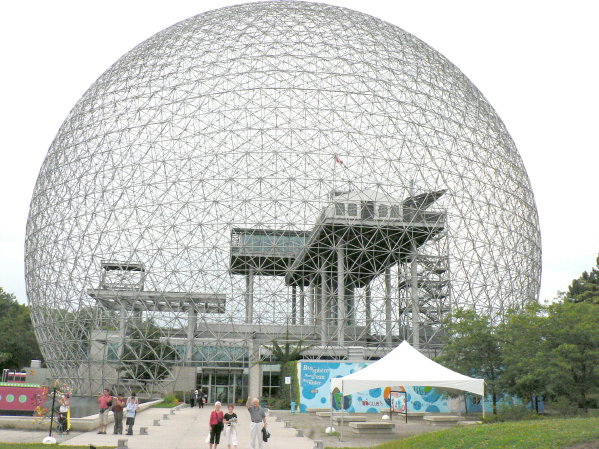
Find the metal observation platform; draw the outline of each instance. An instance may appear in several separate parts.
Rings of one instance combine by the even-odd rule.
[[[246,276],[245,322],[251,324],[252,319],[255,276],[281,276],[291,288],[291,324],[319,326],[322,345],[329,339],[331,325],[335,326],[336,342],[339,347],[345,345],[346,332],[356,336],[354,293],[355,288],[364,288],[366,296],[364,308],[365,326],[359,333],[369,335],[372,322],[370,283],[380,275],[385,275],[385,331],[389,344],[391,343],[391,325],[390,268],[397,265],[410,266],[410,271],[403,277],[398,286],[411,318],[413,342],[418,348],[420,344],[420,315],[439,323],[444,307],[438,307],[438,302],[447,296],[449,282],[446,275],[448,270],[446,254],[428,255],[419,254],[419,248],[443,235],[446,219],[445,211],[428,209],[443,194],[444,190],[411,196],[401,201],[373,191],[335,192],[331,194],[331,201],[310,231],[301,231],[248,228],[235,228],[231,230],[230,274]],[[306,308],[306,289],[312,302]],[[434,302],[436,307],[426,307]]]
[[[119,356],[123,350],[127,333],[128,317],[141,321],[144,312],[178,313],[188,316],[186,334],[175,332],[170,336],[185,342],[185,360],[191,364],[195,341],[210,341],[218,334],[226,334],[229,339],[245,341],[252,334],[257,341],[270,341],[280,337],[283,324],[287,332],[324,347],[336,347],[335,353],[348,344],[368,347],[370,341],[383,340],[388,348],[398,336],[394,321],[399,315],[415,346],[426,346],[431,336],[431,322],[437,328],[447,310],[446,299],[449,294],[448,259],[444,249],[434,254],[422,250],[446,235],[446,212],[430,208],[444,194],[442,190],[409,196],[401,201],[374,191],[334,192],[311,229],[306,231],[236,227],[231,230],[229,274],[245,276],[245,315],[243,324],[212,324],[197,319],[200,314],[226,314],[227,298],[225,293],[145,291],[146,269],[142,263],[105,261],[101,263],[100,286],[86,290],[102,309],[118,312]],[[267,325],[254,320],[254,287],[256,276],[280,277],[290,289],[290,320],[286,323]],[[382,276],[384,286],[382,299],[380,285],[374,298],[372,284]],[[392,298],[392,267],[399,277],[395,284],[397,296]],[[355,289],[362,289],[360,305],[356,301]]]
[[[243,299],[244,315],[233,320],[212,320],[206,315],[227,317],[227,294],[218,292],[146,291],[148,271],[142,263],[102,261],[99,286],[87,289],[87,293],[115,325],[93,330],[90,348],[90,369],[119,378],[117,369],[124,370],[133,361],[123,357],[143,358],[146,351],[152,350],[150,343],[132,342],[131,332],[148,319],[162,314],[179,317],[181,327],[163,328],[160,339],[168,342],[177,352],[176,360],[155,360],[154,365],[168,368],[170,382],[189,387],[233,375],[235,382],[248,378],[248,390],[260,392],[263,366],[258,363],[271,355],[268,343],[282,338],[306,342],[303,357],[343,359],[352,355],[358,360],[380,357],[400,339],[411,339],[413,346],[428,350],[435,348],[441,321],[448,310],[450,290],[446,220],[446,211],[433,209],[433,205],[445,192],[441,190],[415,195],[399,200],[374,191],[334,192],[309,230],[299,230],[234,227],[230,230],[229,276],[244,276]],[[285,303],[286,315],[280,322],[262,322],[259,310],[265,304],[263,284],[282,295],[276,299]],[[131,388],[141,388],[147,380],[134,378]],[[256,277],[269,277],[264,283]],[[255,284],[259,296],[255,298]]]
[[[101,278],[99,288],[93,289],[87,289],[87,294],[95,300],[103,309],[119,312],[119,341],[117,353],[119,357],[123,354],[127,331],[127,319],[130,314],[133,318],[141,321],[143,312],[152,311],[171,313],[184,312],[188,317],[188,323],[186,343],[187,347],[185,359],[190,362],[193,352],[193,343],[197,329],[197,317],[199,313],[213,313],[224,314],[226,307],[226,295],[188,292],[172,292],[150,291],[144,290],[146,274],[146,270],[143,264],[127,262],[127,263],[105,261],[101,263]]]

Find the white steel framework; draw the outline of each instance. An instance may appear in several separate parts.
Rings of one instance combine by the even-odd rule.
[[[50,148],[33,193],[26,237],[26,281],[37,337],[54,376],[72,379],[82,391],[96,392],[104,385],[147,392],[176,388],[181,378],[194,379],[197,370],[227,370],[251,385],[257,361],[270,355],[266,343],[283,336],[307,344],[306,357],[347,357],[347,346],[363,348],[364,357],[380,357],[404,338],[420,348],[435,350],[442,318],[454,307],[467,307],[500,318],[506,310],[537,300],[541,267],[540,235],[533,194],[521,159],[503,123],[481,93],[452,63],[416,37],[378,19],[340,7],[298,2],[266,2],[229,7],[198,15],[160,32],[122,57],[92,85],[68,116]]]

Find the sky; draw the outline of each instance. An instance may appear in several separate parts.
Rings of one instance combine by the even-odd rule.
[[[540,221],[543,253],[543,271],[540,298],[543,302],[555,298],[558,291],[564,291],[572,280],[593,266],[599,250],[599,203],[597,199],[599,167],[599,57],[599,2],[578,0],[555,2],[548,1],[374,0],[334,0],[326,3],[342,6],[375,16],[408,31],[433,47],[455,64],[482,92],[504,121],[522,157],[533,188]],[[20,302],[27,303],[24,276],[24,238],[30,200],[39,170],[50,145],[67,114],[91,84],[122,55],[157,32],[191,16],[210,10],[236,4],[241,1],[126,0],[82,1],[3,1],[0,10],[0,143],[0,287],[15,294]]]

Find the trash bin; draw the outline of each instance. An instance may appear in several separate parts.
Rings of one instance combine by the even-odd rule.
[[[291,404],[291,413],[294,414],[296,413],[297,403],[292,401]]]

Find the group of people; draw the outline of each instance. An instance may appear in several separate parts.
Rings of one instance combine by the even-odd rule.
[[[98,434],[107,434],[108,416],[110,410],[112,410],[114,415],[114,434],[123,434],[123,418],[126,417],[127,435],[133,435],[133,429],[136,414],[139,408],[139,402],[134,392],[125,400],[123,393],[118,393],[115,397],[111,394],[109,389],[105,388],[102,394],[98,396],[98,401],[100,421],[100,426]]]
[[[216,449],[220,441],[221,433],[225,430],[225,436],[229,449],[236,448],[238,444],[237,439],[237,431],[238,417],[234,410],[234,404],[228,404],[226,414],[221,410],[222,406],[221,402],[217,401],[210,415],[209,424],[210,433],[209,438],[210,449]],[[258,398],[248,399],[246,406],[250,415],[250,449],[263,449],[263,443],[267,438],[266,426],[267,426],[265,409],[261,407]]]
[[[196,405],[196,403],[199,408],[203,408],[207,398],[206,394],[200,389],[200,390],[195,389],[197,390],[191,393],[190,400],[190,405],[192,408]]]
[[[127,435],[133,435],[133,428],[136,414],[139,409],[139,402],[134,392],[127,400],[120,392],[114,397],[107,387],[98,397],[100,424],[97,434],[106,434],[109,410],[112,410],[114,415],[114,434],[123,434],[123,417],[126,416]],[[227,413],[223,412],[221,402],[216,401],[213,409],[210,414],[209,427],[210,434],[207,439],[210,445],[210,449],[216,449],[220,441],[221,434],[223,430],[229,449],[238,448],[237,432],[238,418],[233,404],[227,404]],[[250,449],[263,449],[263,443],[268,437],[266,416],[265,409],[261,407],[258,398],[248,398],[246,405],[250,418]],[[191,397],[191,407],[197,406],[202,408],[207,397],[201,390],[195,390]],[[63,402],[68,403],[68,397]]]

